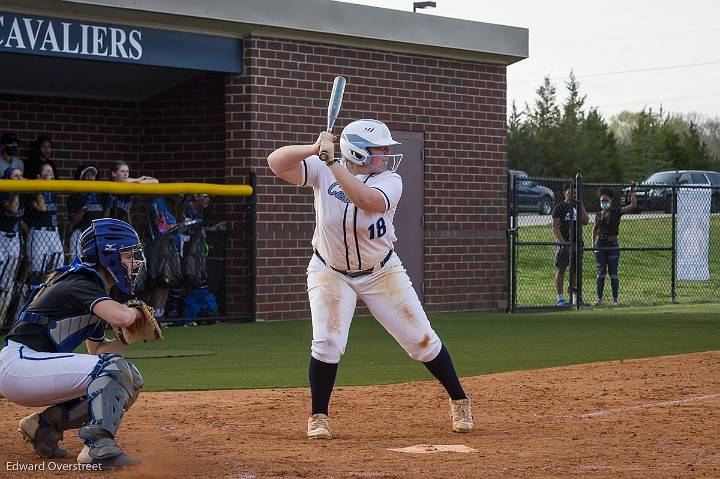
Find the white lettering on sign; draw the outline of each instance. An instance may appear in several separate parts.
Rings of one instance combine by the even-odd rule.
[[[111,51],[110,56],[115,58],[119,56],[123,58],[128,58],[124,45],[126,38],[126,34],[122,29],[116,28],[110,28],[111,36]]]
[[[14,18],[12,24],[6,43],[8,47],[12,47],[11,42],[13,40],[16,42],[14,48],[21,49],[26,49],[25,44],[23,40],[20,28],[18,23],[17,18]]]
[[[30,47],[31,49],[35,49],[35,45],[40,32],[40,28],[44,22],[41,20],[36,20],[38,24],[37,29],[33,32],[32,23],[32,19],[25,18],[23,20],[29,41]]]
[[[57,39],[55,34],[54,29],[51,23],[49,23],[46,32],[42,45],[40,50],[46,50],[46,45],[49,43],[51,47],[51,51],[56,52],[61,51],[58,45]]]
[[[93,36],[93,49],[92,54],[95,56],[107,56],[107,48],[105,40],[107,35],[107,29],[103,27],[92,26]]]
[[[63,30],[63,43],[64,47],[61,51],[64,53],[78,53],[79,49],[79,43],[76,43],[75,48],[71,50],[70,47],[70,28],[72,24],[66,22],[62,22]]]
[[[15,16],[4,12],[0,17],[0,47],[4,50],[20,50],[58,53],[68,55],[78,55],[94,57],[109,57],[130,60],[141,60],[143,56],[142,32],[137,29],[79,23],[27,16]]]
[[[137,30],[131,30],[129,38],[130,45],[135,49],[135,53],[130,52],[130,58],[136,60],[141,58],[143,52],[141,43],[141,32]]]

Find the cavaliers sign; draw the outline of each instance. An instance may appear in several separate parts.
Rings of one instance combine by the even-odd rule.
[[[241,73],[243,69],[243,45],[240,39],[122,25],[113,25],[82,21],[0,12],[0,52],[64,57],[88,60],[96,60],[203,70]]]

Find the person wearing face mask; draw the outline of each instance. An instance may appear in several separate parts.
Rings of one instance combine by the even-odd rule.
[[[597,298],[596,305],[602,304],[606,274],[610,277],[614,305],[618,305],[619,281],[618,272],[620,251],[618,242],[619,226],[622,215],[627,214],[635,209],[637,202],[633,183],[631,187],[630,204],[622,208],[614,207],[612,203],[616,193],[611,188],[601,187],[598,191],[601,209],[596,214],[592,232],[593,245],[597,264]]]
[[[24,162],[17,158],[18,146],[18,141],[17,134],[13,132],[5,132],[0,138],[0,171],[3,172],[10,167],[16,168],[20,170],[21,174],[24,174]]]

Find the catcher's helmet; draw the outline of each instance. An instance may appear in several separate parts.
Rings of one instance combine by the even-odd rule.
[[[370,165],[373,156],[367,148],[392,146],[401,144],[393,139],[388,128],[383,122],[370,119],[362,119],[350,123],[343,129],[340,139],[340,149],[342,157],[346,160],[358,165]],[[384,155],[393,160],[393,166],[390,170],[394,172],[399,165],[402,158],[402,154]]]
[[[119,290],[126,294],[133,294],[135,279],[143,266],[145,262],[140,240],[132,226],[120,220],[108,218],[92,220],[91,226],[80,235],[81,258],[82,262],[101,266],[107,269],[115,281]],[[130,270],[122,263],[122,254],[126,252],[131,252],[133,260]]]

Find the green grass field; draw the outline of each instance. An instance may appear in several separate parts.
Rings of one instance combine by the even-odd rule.
[[[430,317],[434,327],[449,349],[462,376],[472,376],[504,371],[533,369],[598,361],[666,355],[720,349],[720,305],[676,306],[649,308],[627,308],[540,314],[462,313],[435,314]],[[126,354],[141,370],[148,390],[185,390],[288,387],[306,386],[311,326],[309,321],[234,324],[165,329],[167,341],[129,347]],[[376,322],[369,318],[357,318],[352,325],[347,352],[341,363],[338,381],[339,385],[365,385],[431,379],[425,368],[412,360]]]
[[[627,251],[621,252],[620,267],[620,302],[624,304],[643,305],[666,304],[671,303],[671,251]],[[556,297],[554,282],[555,269],[553,263],[555,246],[518,246],[517,267],[517,306],[537,306],[554,304]],[[678,282],[676,287],[677,303],[714,302],[720,298],[720,216],[711,217],[709,253],[711,281]],[[624,218],[622,222],[619,239],[621,247],[671,247],[671,218],[631,219]],[[596,263],[592,251],[586,251],[583,260],[583,297],[586,302],[596,301]],[[550,226],[520,226],[518,241],[553,242],[554,238]],[[591,224],[583,228],[585,246],[591,246]],[[605,286],[605,299],[611,299],[609,277]]]

